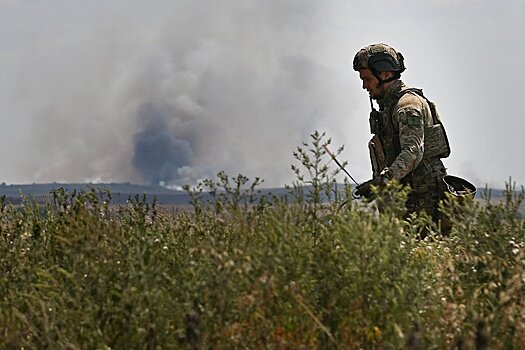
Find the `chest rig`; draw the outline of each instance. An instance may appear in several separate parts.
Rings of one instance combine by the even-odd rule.
[[[389,166],[393,163],[401,151],[401,147],[399,137],[399,127],[394,124],[393,117],[395,109],[400,98],[408,93],[416,94],[424,99],[428,104],[430,108],[432,119],[432,125],[424,125],[424,150],[423,161],[435,158],[445,158],[449,156],[450,152],[449,142],[443,125],[438,114],[434,103],[427,99],[423,94],[421,89],[401,87],[384,105],[381,111],[377,111],[370,100],[372,109],[369,120],[371,133],[375,135],[369,143],[371,153],[374,176],[378,175],[384,167]]]

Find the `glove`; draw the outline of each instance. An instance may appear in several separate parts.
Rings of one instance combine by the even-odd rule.
[[[373,197],[372,185],[376,187],[381,188],[385,186],[386,182],[384,178],[380,176],[367,181],[356,187],[355,195],[359,197],[363,197],[369,199]]]

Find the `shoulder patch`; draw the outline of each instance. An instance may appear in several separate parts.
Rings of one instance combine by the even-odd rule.
[[[406,125],[411,126],[419,126],[424,124],[423,119],[421,114],[417,109],[411,108],[405,108],[399,111],[400,120],[401,123],[406,123]]]
[[[423,125],[422,120],[419,116],[415,115],[407,115],[407,125],[416,125],[414,126]]]

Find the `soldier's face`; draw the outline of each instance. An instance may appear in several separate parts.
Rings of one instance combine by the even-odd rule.
[[[363,68],[359,70],[359,75],[362,82],[362,88],[368,91],[369,95],[374,99],[378,99],[383,97],[385,92],[384,85],[380,84],[379,83],[378,79],[374,76],[369,68]],[[386,72],[382,72],[379,74],[383,74]]]

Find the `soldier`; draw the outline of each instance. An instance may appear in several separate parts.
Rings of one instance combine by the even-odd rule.
[[[374,44],[361,49],[356,55],[353,62],[353,68],[357,71],[362,82],[362,88],[368,91],[372,108],[370,116],[370,126],[373,137],[369,143],[369,147],[372,164],[373,178],[357,187],[356,194],[365,197],[370,197],[372,193],[371,186],[383,187],[388,181],[395,179],[411,188],[406,204],[409,213],[424,210],[430,215],[436,223],[440,221],[437,203],[443,198],[447,187],[443,181],[446,171],[441,159],[447,157],[451,152],[444,128],[433,104],[423,94],[422,90],[408,87],[399,79],[405,68],[403,55],[386,44]],[[379,112],[374,108],[372,100],[376,100],[379,106]]]

